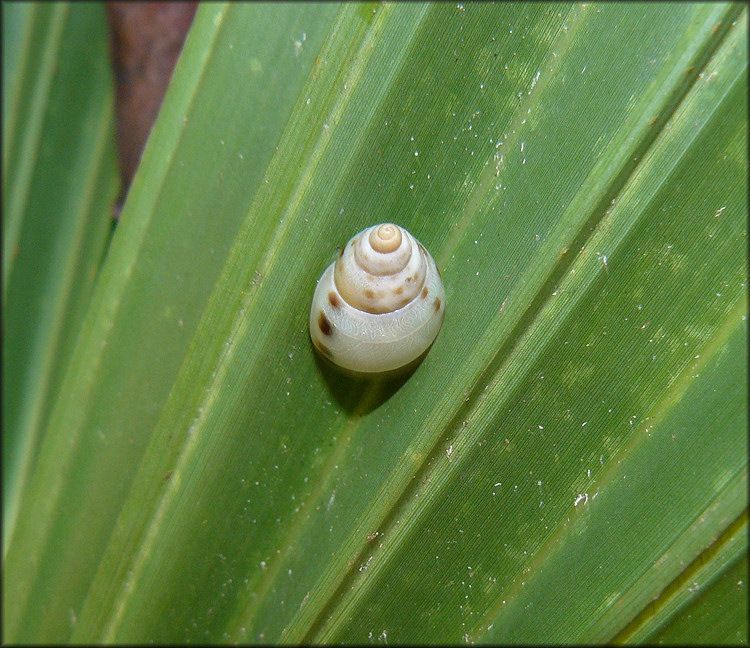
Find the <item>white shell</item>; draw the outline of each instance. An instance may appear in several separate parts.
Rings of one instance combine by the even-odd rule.
[[[444,315],[445,299],[443,284],[433,258],[410,233],[396,225],[386,223],[367,228],[353,237],[342,250],[339,258],[326,269],[316,286],[310,314],[310,330],[312,341],[319,352],[340,367],[355,373],[381,373],[401,368],[420,357],[430,346],[439,332]]]

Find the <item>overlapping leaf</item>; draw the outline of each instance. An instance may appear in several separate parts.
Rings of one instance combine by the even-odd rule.
[[[3,386],[3,552],[19,512],[19,498],[35,462],[44,429],[80,326],[109,237],[112,223],[112,202],[117,191],[113,122],[113,91],[103,5],[3,3]]]

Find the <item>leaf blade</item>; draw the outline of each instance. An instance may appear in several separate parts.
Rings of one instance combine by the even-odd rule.
[[[13,7],[23,21],[16,47],[20,50],[11,114],[4,114],[4,127],[9,133],[9,165],[3,168],[3,181],[9,191],[3,196],[9,211],[5,244],[14,247],[4,258],[3,343],[3,435],[4,511],[3,542],[5,555],[18,510],[20,496],[35,462],[52,401],[56,395],[107,244],[111,227],[111,208],[118,183],[115,158],[112,80],[106,57],[106,28],[102,8],[84,4],[74,7],[65,4]]]

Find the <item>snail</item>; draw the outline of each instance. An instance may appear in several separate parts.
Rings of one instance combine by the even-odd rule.
[[[445,309],[445,294],[440,274],[431,255],[408,231],[394,224],[385,223],[370,227],[356,234],[341,251],[338,259],[327,268],[317,283],[310,312],[310,332],[312,341],[318,352],[341,369],[354,374],[380,374],[405,369],[423,356],[436,338],[441,326]]]

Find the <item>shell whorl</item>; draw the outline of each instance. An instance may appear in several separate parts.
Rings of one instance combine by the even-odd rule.
[[[392,312],[405,306],[419,295],[425,280],[427,263],[423,250],[411,234],[396,225],[387,223],[368,228],[353,238],[343,251],[335,265],[334,274],[336,286],[343,299],[354,308],[370,313],[378,314]]]

